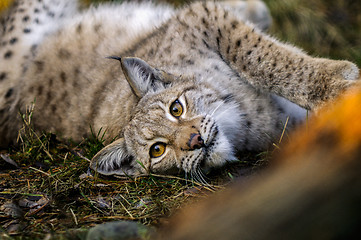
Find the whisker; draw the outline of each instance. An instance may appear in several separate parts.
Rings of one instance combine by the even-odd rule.
[[[198,167],[196,171],[197,171],[197,175],[198,175],[202,183],[206,186],[211,187],[210,185],[205,178],[207,177],[205,176],[204,175],[201,169]]]
[[[207,182],[203,176],[203,174],[200,169],[198,165],[195,169],[192,169],[191,173],[192,173],[195,180],[202,185],[207,186],[209,186],[208,182]]]
[[[222,105],[224,105],[225,102],[221,102],[213,111],[210,115],[212,118],[214,114]]]
[[[218,115],[216,116],[221,116],[227,112],[233,109],[237,108],[237,106],[230,106],[227,108],[222,108],[222,110],[216,114]],[[218,107],[213,111],[211,116],[213,116],[216,110],[218,110],[219,107]],[[241,113],[241,117],[245,116],[247,114]]]
[[[200,167],[198,168],[199,170],[200,175],[201,174],[204,179],[209,180],[209,179],[204,173]]]
[[[193,186],[194,186],[194,179],[195,181],[192,169],[190,172],[191,177],[190,178],[191,181]]]
[[[198,182],[202,184],[202,185],[206,185],[206,182],[205,181],[199,173],[197,170],[196,172],[195,172],[197,176]]]

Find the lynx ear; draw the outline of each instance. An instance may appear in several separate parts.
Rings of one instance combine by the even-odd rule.
[[[162,72],[152,67],[146,62],[141,59],[137,58],[128,57],[124,58],[116,57],[108,57],[113,59],[120,60],[123,72],[127,80],[136,96],[140,98],[144,96],[148,91],[155,91],[160,88],[164,88],[164,84],[162,80],[161,81]]]
[[[98,152],[92,159],[90,164],[90,168],[101,174],[106,175],[127,175],[131,176],[139,173],[139,164],[135,160],[134,156],[130,155],[126,149],[125,142],[123,138],[121,138],[108,145]]]

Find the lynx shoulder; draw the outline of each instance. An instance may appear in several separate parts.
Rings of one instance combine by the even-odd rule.
[[[22,112],[35,100],[33,115],[34,128],[38,131],[48,131],[56,133],[60,136],[78,141],[90,135],[90,126],[97,131],[104,131],[108,139],[117,139],[94,156],[90,167],[103,174],[137,175],[152,172],[177,172],[181,170],[201,179],[202,171],[236,160],[236,152],[265,149],[279,136],[288,117],[291,126],[302,120],[307,109],[312,109],[335,97],[358,78],[359,69],[350,62],[316,58],[309,56],[296,47],[281,43],[261,31],[257,26],[267,26],[262,18],[253,18],[250,10],[253,3],[240,1],[238,5],[243,11],[230,10],[228,6],[212,2],[195,3],[177,11],[165,6],[125,3],[120,5],[110,4],[79,12],[76,1],[43,0],[39,1],[15,1],[10,9],[2,18],[4,25],[0,39],[6,43],[0,50],[2,60],[0,67],[0,145],[5,146],[14,141],[20,125],[18,110]],[[256,26],[247,22],[253,19],[261,19]],[[264,12],[266,8],[256,7]]]

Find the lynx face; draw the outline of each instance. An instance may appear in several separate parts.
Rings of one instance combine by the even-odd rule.
[[[153,172],[172,173],[182,170],[194,177],[199,177],[200,171],[212,167],[222,165],[228,160],[235,160],[233,144],[239,134],[237,128],[242,120],[242,114],[235,102],[222,100],[222,93],[204,84],[196,84],[195,80],[186,78],[173,81],[176,77],[152,68],[141,60],[132,58],[122,60],[123,70],[134,92],[140,99],[133,117],[129,124],[125,128],[123,137],[106,147],[94,157],[91,165],[93,169],[103,174],[132,175]]]

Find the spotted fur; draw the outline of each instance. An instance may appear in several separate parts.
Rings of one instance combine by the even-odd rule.
[[[236,153],[240,151],[265,149],[279,136],[289,115],[291,125],[303,118],[307,109],[312,109],[335,96],[349,85],[358,77],[358,69],[353,63],[311,57],[294,47],[280,42],[262,32],[257,26],[267,26],[263,20],[253,25],[247,21],[254,19],[250,14],[254,1],[240,2],[239,7],[245,11],[230,10],[229,6],[212,2],[195,3],[177,11],[165,6],[156,6],[149,4],[137,4],[105,5],[78,12],[76,2],[71,0],[54,0],[22,1],[18,0],[3,17],[4,24],[0,38],[4,44],[0,49],[2,60],[0,64],[0,145],[5,146],[14,141],[21,125],[18,112],[25,112],[27,106],[36,100],[33,115],[34,128],[38,131],[49,131],[77,141],[90,135],[90,125],[97,132],[105,132],[108,139],[118,139],[101,150],[92,160],[91,167],[102,174],[136,175],[152,172],[175,172],[182,170],[194,177],[202,179],[201,171],[236,160]],[[166,146],[163,155],[152,157],[150,150],[158,142]],[[176,117],[170,112],[175,101],[182,106],[182,114]],[[266,10],[258,7],[262,13]]]

